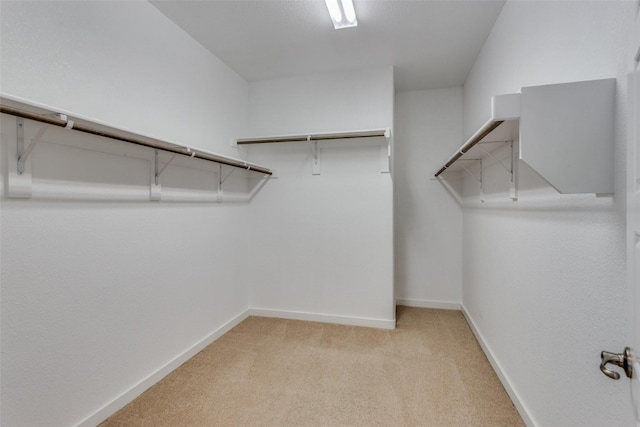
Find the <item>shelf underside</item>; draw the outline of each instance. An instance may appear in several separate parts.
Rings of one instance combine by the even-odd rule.
[[[468,167],[472,162],[488,156],[495,151],[498,150],[506,144],[518,138],[519,120],[509,120],[504,122],[472,147],[460,157],[457,161],[447,168],[445,172],[458,172],[463,170]]]

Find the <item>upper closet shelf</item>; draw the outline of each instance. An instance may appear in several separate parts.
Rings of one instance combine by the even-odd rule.
[[[521,99],[519,94],[495,95],[491,100],[491,118],[462,145],[438,171],[434,176],[437,177],[450,167],[466,154],[467,158],[477,153],[471,149],[473,149],[478,143],[511,141],[513,137],[512,126],[500,126],[506,121],[517,121],[520,116]]]
[[[74,130],[111,139],[148,147],[184,156],[201,159],[270,176],[274,172],[268,168],[238,159],[187,146],[161,140],[145,136],[98,121],[62,111],[9,95],[0,93],[0,113],[11,115],[25,119],[32,120],[50,125]],[[34,141],[19,154],[18,163],[18,173],[23,168],[24,163],[37,142],[37,138],[34,144]]]
[[[528,87],[521,88],[521,94],[500,95],[492,97],[492,116],[468,141],[464,143],[434,175],[438,177],[446,171],[463,169],[468,170],[459,160],[476,160],[480,162],[479,180],[482,188],[482,158],[491,156],[490,144],[484,149],[481,143],[510,142],[514,153],[518,152],[519,159],[526,163],[559,192],[563,194],[592,193],[614,193],[614,139],[615,79],[597,80]],[[512,182],[515,168],[513,163],[511,168],[504,166],[511,174]]]
[[[380,165],[381,173],[390,173],[391,143],[390,145],[391,131],[389,128],[375,129],[349,131],[287,135],[244,138],[239,138],[235,141],[239,145],[292,142],[310,142],[312,146],[312,175],[320,175],[320,150],[318,146],[318,142],[322,141],[348,139],[371,138],[375,138],[380,145]],[[380,137],[385,137],[381,144]]]
[[[303,134],[288,135],[246,138],[238,138],[236,141],[238,145],[269,143],[292,142],[315,141],[360,138],[381,137],[383,136],[388,139],[391,137],[390,129],[386,129],[375,129],[354,131],[334,132],[325,133]]]

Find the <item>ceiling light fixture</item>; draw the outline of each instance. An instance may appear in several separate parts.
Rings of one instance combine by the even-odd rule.
[[[339,29],[353,27],[357,26],[357,21],[354,6],[352,0],[325,0],[328,9],[335,29]]]

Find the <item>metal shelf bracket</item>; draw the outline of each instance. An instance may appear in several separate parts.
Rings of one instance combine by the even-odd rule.
[[[509,143],[511,148],[511,162],[513,158],[513,141],[491,141],[489,142],[481,142],[477,144],[477,147],[485,154],[493,159],[497,162],[509,173],[513,175],[513,163],[509,166],[505,165],[502,160],[501,160],[496,157],[490,152],[486,150],[482,147],[483,144],[492,143]]]
[[[155,180],[155,185],[159,185],[159,179],[161,175],[169,164],[173,161],[177,154],[173,154],[165,164],[160,168],[159,167],[159,150],[155,149],[154,157],[155,161],[155,169],[154,167],[155,172],[154,176]]]
[[[477,161],[479,164],[479,177],[474,174],[466,167],[460,162],[460,166],[470,175],[479,182],[480,199],[481,203],[485,201],[484,193],[483,172],[483,168],[482,159],[460,159],[457,161]]]
[[[224,202],[223,185],[226,180],[231,174],[233,170],[224,178],[223,179],[222,172],[222,164],[219,164],[218,172],[217,177],[218,175],[217,189],[216,202],[219,203]]]
[[[461,163],[460,165],[466,172],[480,183],[482,183],[482,160],[480,159],[460,159],[460,161],[470,161],[479,162],[480,166],[480,175],[479,177],[477,176]]]
[[[24,142],[24,119],[18,117],[17,122],[17,171],[18,175],[22,175],[25,170],[25,164],[30,155],[43,136],[47,128],[47,125],[42,125],[34,138],[32,138],[30,143],[25,149]]]
[[[312,140],[311,135],[307,136],[307,141],[312,143],[312,175],[320,175],[320,150],[318,146],[318,140]]]
[[[504,168],[510,176],[509,194],[509,198],[514,201],[518,201],[517,188],[517,176],[516,172],[517,162],[517,154],[513,140],[509,141],[497,141],[481,142],[476,145],[484,154],[492,158]],[[490,152],[482,148],[481,144],[487,144],[490,143],[502,143],[509,144],[510,148],[509,167],[503,161],[499,159]]]

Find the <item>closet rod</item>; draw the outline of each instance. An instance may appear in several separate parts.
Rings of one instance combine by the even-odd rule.
[[[292,142],[319,141],[341,139],[353,139],[358,138],[383,137],[390,138],[390,129],[371,129],[369,130],[365,130],[338,132],[323,133],[290,135],[247,138],[238,138],[236,141],[237,145],[271,143]]]
[[[254,164],[187,147],[181,146],[158,140],[151,141],[138,137],[137,135],[127,136],[108,130],[97,129],[81,123],[73,122],[57,116],[51,115],[40,114],[6,105],[0,105],[0,113],[8,114],[14,116],[36,121],[47,124],[64,128],[72,124],[72,129],[77,131],[134,144],[149,147],[190,157],[192,157],[247,170],[269,175],[274,174],[271,170]]]
[[[464,144],[460,148],[448,161],[434,176],[437,177],[454,163],[474,146],[495,129],[505,121],[503,120],[490,120],[480,129]]]

